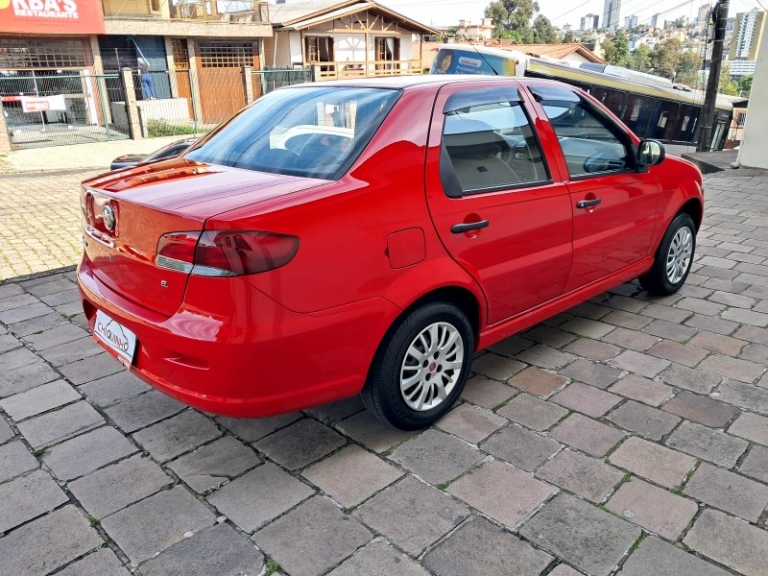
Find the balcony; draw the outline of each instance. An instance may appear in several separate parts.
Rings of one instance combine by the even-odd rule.
[[[164,20],[190,22],[209,22],[243,24],[251,23],[264,24],[269,23],[269,8],[267,2],[256,0],[102,0],[104,15],[105,20],[147,20],[151,21]]]
[[[423,73],[420,59],[410,60],[392,60],[329,62],[311,62],[305,63],[305,67],[313,69],[316,82],[317,81],[399,75],[417,75]]]

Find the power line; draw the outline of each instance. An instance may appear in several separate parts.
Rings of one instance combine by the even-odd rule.
[[[667,13],[678,9],[694,1],[695,0],[688,0],[673,7],[658,13],[639,21],[638,23],[650,22],[654,17],[660,16]],[[659,4],[666,2],[668,0],[661,0],[645,9],[648,9]]]
[[[563,17],[580,8],[586,4],[587,4],[592,0],[588,0],[588,1],[567,12],[556,17],[549,19],[553,22]],[[643,6],[639,8],[638,12],[648,10],[659,4],[666,2],[668,0],[661,0],[649,6]],[[624,12],[626,8],[634,2],[641,1],[641,2],[645,0],[630,0],[627,2],[622,4],[621,11]],[[691,2],[694,0],[690,0]]]
[[[587,4],[588,4],[593,0],[588,0],[583,3],[568,11],[556,17],[550,19],[551,23],[579,9]]]

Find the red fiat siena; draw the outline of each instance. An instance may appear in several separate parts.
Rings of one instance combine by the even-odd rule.
[[[85,181],[82,196],[85,251],[78,273],[84,308],[96,339],[130,370],[172,397],[206,411],[240,417],[261,417],[301,409],[361,393],[367,406],[380,419],[404,430],[425,427],[445,413],[461,393],[475,352],[634,277],[652,294],[674,294],[689,273],[703,210],[702,176],[692,164],[666,156],[658,141],[640,141],[600,104],[576,88],[544,80],[453,76],[430,76],[313,84],[277,90],[255,102],[181,156]]]

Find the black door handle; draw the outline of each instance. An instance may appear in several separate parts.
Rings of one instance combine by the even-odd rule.
[[[489,220],[481,220],[476,222],[454,224],[451,228],[451,233],[457,234],[477,229],[481,229],[489,226]]]
[[[594,198],[596,199],[586,200],[582,200],[578,202],[577,201],[576,207],[580,209],[598,205],[602,202],[600,198]]]

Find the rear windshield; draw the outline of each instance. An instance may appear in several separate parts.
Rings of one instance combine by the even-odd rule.
[[[362,151],[400,94],[398,90],[370,88],[329,87],[295,87],[271,92],[244,110],[219,129],[206,141],[184,156],[190,160],[257,171],[335,180],[343,174]]]

